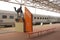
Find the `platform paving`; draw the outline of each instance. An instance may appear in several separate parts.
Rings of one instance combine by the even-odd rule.
[[[28,38],[26,35],[26,33],[17,32],[13,32],[0,34],[0,40],[60,40],[60,24],[54,24],[49,26],[54,27],[56,27],[56,32],[55,32],[41,36],[32,38]]]

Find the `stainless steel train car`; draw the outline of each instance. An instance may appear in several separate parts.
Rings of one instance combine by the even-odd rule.
[[[0,10],[0,26],[8,27],[11,26],[9,27],[14,27],[15,25],[15,21],[17,20],[15,20],[17,17],[17,13],[15,12],[10,11]],[[60,17],[56,17],[52,16],[44,15],[32,14],[33,18],[32,17],[33,21],[32,19],[33,25],[37,24],[41,25],[39,24],[45,24],[56,23],[60,23]]]
[[[0,10],[0,26],[8,27],[12,27],[13,26],[14,28],[15,24],[15,20],[17,16],[15,12],[10,11]]]
[[[60,17],[51,16],[45,15],[43,15],[33,14],[33,25],[36,24],[45,24],[56,23],[60,23]]]

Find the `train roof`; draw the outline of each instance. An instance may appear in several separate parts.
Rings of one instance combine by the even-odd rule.
[[[16,12],[12,11],[0,10],[0,14],[5,13],[16,14]]]
[[[46,15],[36,14],[31,14],[34,16],[48,16],[50,15]]]
[[[31,14],[34,16],[45,16],[49,17],[47,16],[52,17],[58,17],[56,16],[47,15],[35,14]],[[58,18],[60,18],[59,16]]]

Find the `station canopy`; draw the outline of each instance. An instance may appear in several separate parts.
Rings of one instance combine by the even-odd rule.
[[[60,0],[0,0],[1,1],[3,1],[13,3],[17,4],[24,5],[36,8],[41,9],[43,9],[56,12],[60,13]]]
[[[27,6],[28,5],[32,5],[30,6],[42,9],[48,10],[56,12],[59,12],[60,14],[60,0],[25,0]]]
[[[58,0],[0,0],[0,6],[1,4],[0,8],[1,7],[0,9],[5,10],[9,11],[7,10],[12,11],[14,11],[14,8],[13,7],[19,8],[21,4],[22,6],[23,4],[22,9],[24,14],[24,6],[25,6],[29,9],[32,14],[36,14],[47,15],[60,17],[60,13],[59,15],[60,11],[60,1]],[[33,9],[34,11],[32,11]],[[4,2],[3,3],[3,1],[4,1]],[[2,6],[2,4],[3,4],[3,5]],[[35,10],[35,9],[36,9],[37,10]],[[47,10],[47,11],[46,12],[46,10]],[[51,11],[52,11],[52,12],[51,13]]]

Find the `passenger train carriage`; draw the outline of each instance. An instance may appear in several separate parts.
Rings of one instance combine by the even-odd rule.
[[[56,23],[60,23],[60,17],[56,17],[52,16],[44,15],[33,14],[33,24],[41,24],[41,23],[45,24]]]
[[[15,24],[15,20],[17,16],[15,12],[10,11],[0,10],[0,26],[5,26],[6,27],[13,26],[14,28]]]
[[[11,26],[9,27],[14,27],[15,25],[15,21],[17,20],[15,20],[17,17],[17,13],[16,12],[8,11],[0,10],[0,26],[8,27]],[[32,19],[33,25],[37,24],[41,24],[41,23],[45,24],[54,23],[60,23],[60,17],[56,17],[52,16],[44,15],[32,14],[33,18],[32,16],[33,21]]]

